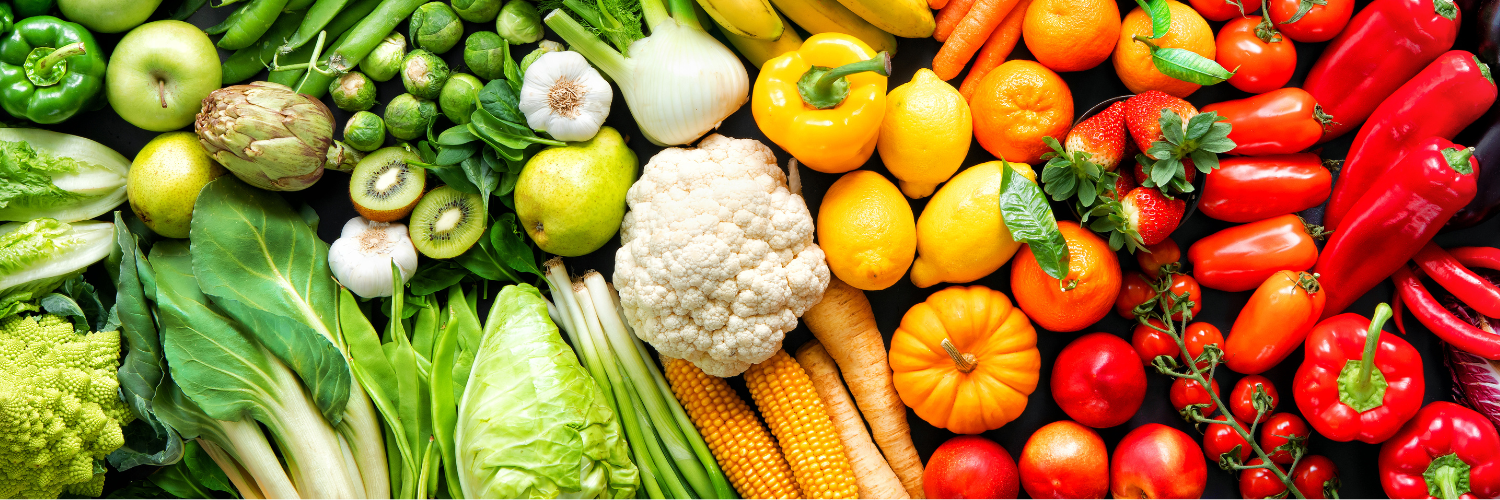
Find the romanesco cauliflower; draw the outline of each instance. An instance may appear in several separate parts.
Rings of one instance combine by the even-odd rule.
[[[623,221],[614,277],[626,318],[638,336],[667,356],[688,360],[712,376],[728,377],[741,373],[752,364],[767,359],[780,348],[785,332],[795,328],[800,315],[820,300],[831,278],[822,250],[814,242],[815,224],[802,197],[791,192],[771,150],[759,141],[714,135],[705,138],[696,149],[664,149],[648,162],[641,177],[626,193],[630,210]]]
[[[103,466],[98,461],[124,444],[121,426],[133,417],[119,398],[117,374],[121,338],[118,332],[76,333],[72,324],[58,315],[45,315],[38,318],[16,315],[0,320],[0,430],[0,498],[34,497],[53,498],[64,492],[77,495],[100,496],[104,482]]]

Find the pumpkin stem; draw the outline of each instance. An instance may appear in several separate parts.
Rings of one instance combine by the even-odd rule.
[[[946,337],[941,341],[941,345],[953,360],[959,371],[963,373],[971,373],[977,366],[977,359],[972,353],[961,353]]]

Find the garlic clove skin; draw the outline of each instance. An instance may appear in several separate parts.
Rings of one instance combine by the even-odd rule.
[[[571,51],[550,52],[539,57],[527,68],[519,100],[519,109],[526,116],[528,125],[535,130],[548,132],[554,139],[569,142],[587,141],[596,134],[608,116],[612,103],[613,91],[608,82],[588,62],[581,54]]]
[[[394,262],[401,269],[402,285],[413,277],[418,266],[417,252],[410,239],[407,227],[403,224],[375,222],[363,217],[356,217],[346,222],[339,238],[330,246],[328,262],[334,277],[351,292],[363,298],[385,297],[393,294],[394,286],[390,263]]]

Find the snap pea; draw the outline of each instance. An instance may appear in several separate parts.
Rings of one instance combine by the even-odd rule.
[[[225,33],[228,29],[240,19],[244,10],[244,4],[236,7],[226,19],[218,24],[204,30],[207,35],[217,35]]]
[[[298,27],[298,19],[294,16],[281,16],[263,36],[253,45],[236,51],[221,63],[222,85],[229,85],[249,79],[264,69],[271,61],[283,39],[291,34]]]
[[[338,44],[318,61],[319,69],[311,72],[297,88],[299,92],[319,98],[325,95],[332,80],[337,75],[351,70],[366,56],[399,24],[419,8],[427,0],[382,0],[379,6],[368,16],[347,33],[343,42]]]
[[[326,38],[334,39],[336,44],[340,43],[345,39],[341,37],[351,28],[375,10],[382,0],[351,0],[344,9],[328,23],[322,31],[327,33]],[[267,80],[292,87],[297,87],[305,72],[305,64],[291,69],[271,72]],[[281,55],[276,59],[292,63],[298,63],[307,61],[312,57],[315,47],[311,44],[306,44],[291,53]]]
[[[279,49],[283,52],[290,52],[315,39],[318,33],[324,29],[339,13],[347,5],[349,0],[316,0],[307,11],[296,31]]]
[[[287,4],[288,0],[252,0],[251,3],[236,12],[236,18],[228,28],[223,37],[218,41],[217,46],[227,50],[236,50],[250,46],[269,30],[281,11]]]
[[[282,11],[288,13],[293,12],[301,12],[306,11],[314,4],[315,0],[289,0],[287,4]]]

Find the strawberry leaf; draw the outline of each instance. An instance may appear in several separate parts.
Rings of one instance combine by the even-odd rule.
[[[1219,167],[1219,159],[1215,153],[1201,149],[1191,151],[1190,157],[1197,169],[1201,172],[1206,174]]]
[[[1200,113],[1188,119],[1186,137],[1193,140],[1200,140],[1206,137],[1211,131],[1212,126],[1220,119],[1216,112]]]
[[[1149,180],[1156,186],[1164,186],[1168,184],[1175,175],[1182,170],[1183,166],[1181,160],[1174,158],[1168,158],[1154,163],[1149,174]]]
[[[1096,200],[1098,194],[1096,185],[1091,182],[1081,182],[1078,186],[1078,202],[1084,206],[1092,206]]]
[[[1013,172],[1008,164],[1002,167],[1001,186],[999,201],[1002,218],[1013,239],[1028,244],[1038,264],[1045,273],[1056,279],[1064,279],[1069,274],[1069,257],[1067,243],[1058,228],[1057,222],[1041,189],[1029,180]]]
[[[1163,108],[1160,113],[1158,120],[1163,137],[1169,144],[1178,145],[1184,143],[1186,139],[1184,133],[1183,118],[1174,111],[1168,108]]]

